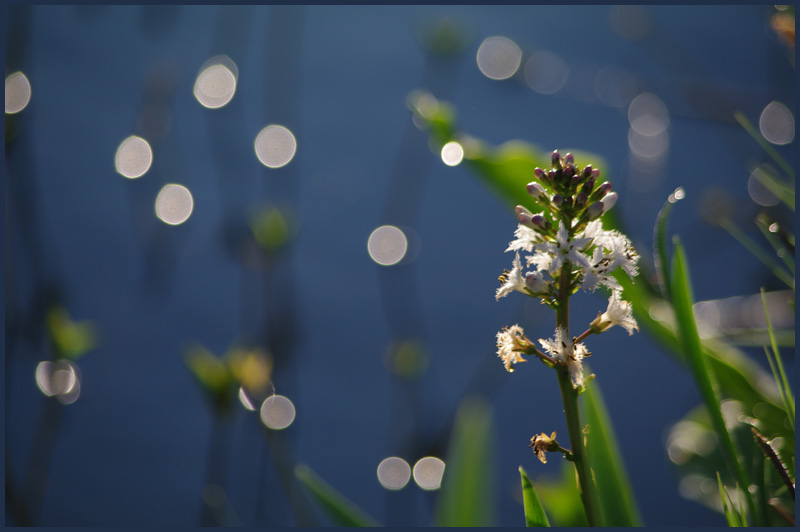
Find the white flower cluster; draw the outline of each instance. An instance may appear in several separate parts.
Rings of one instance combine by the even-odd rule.
[[[531,295],[547,292],[547,285],[560,270],[565,262],[569,262],[573,267],[572,274],[582,289],[593,291],[600,285],[606,286],[613,291],[622,291],[621,286],[611,274],[619,266],[632,278],[638,274],[637,266],[638,256],[627,237],[616,231],[603,229],[601,219],[588,223],[583,231],[571,238],[562,221],[553,241],[548,240],[542,234],[520,223],[514,234],[516,238],[510,243],[506,251],[517,251],[511,273],[505,276],[504,282],[496,293],[496,299],[506,296],[514,290]],[[519,256],[519,251],[525,251],[531,254],[526,257],[527,267],[536,266],[536,270],[524,273]]]

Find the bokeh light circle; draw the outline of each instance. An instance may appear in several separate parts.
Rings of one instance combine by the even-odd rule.
[[[256,139],[254,145],[255,151],[258,158],[261,163],[270,168],[279,168],[284,166],[290,162],[294,156],[296,151],[297,145],[296,139],[290,130],[280,125],[270,125],[261,130]]]
[[[296,413],[294,405],[290,399],[280,395],[272,395],[263,401],[260,411],[260,415],[263,423],[270,429],[279,430],[285,429],[293,423]]]
[[[146,173],[151,167],[153,159],[153,154],[150,146],[147,141],[140,137],[134,135],[126,138],[119,146],[115,155],[115,165],[116,171],[125,177],[132,179],[140,177]]]
[[[406,461],[398,457],[388,457],[381,462],[377,469],[377,474],[379,481],[384,488],[391,490],[399,490],[406,486],[411,477],[411,467]]]
[[[408,248],[408,241],[404,233],[399,228],[389,225],[376,228],[371,234],[367,244],[368,252],[373,261],[384,266],[388,266],[396,264],[401,261],[404,257]]]
[[[476,58],[478,66],[481,72],[487,77],[494,80],[500,80],[507,79],[513,76],[519,68],[521,63],[522,53],[519,47],[514,42],[507,38],[500,36],[486,38],[480,46],[477,53]]]
[[[159,191],[155,204],[155,209],[157,217],[165,223],[172,225],[178,225],[183,223],[191,216],[194,204],[192,195],[188,189],[182,185],[172,184],[167,184]]]
[[[434,457],[426,457],[419,460],[415,465],[413,469],[413,478],[420,488],[427,490],[435,490],[440,488],[445,468],[445,464],[441,459]]]
[[[27,77],[21,72],[15,72],[6,77],[5,82],[5,114],[12,114],[18,113],[24,109],[30,101],[31,97],[31,86]]]
[[[456,166],[462,162],[464,155],[464,150],[460,143],[452,141],[445,144],[441,151],[441,157],[444,163],[449,166]]]

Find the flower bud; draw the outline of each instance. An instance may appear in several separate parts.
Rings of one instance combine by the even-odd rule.
[[[561,158],[559,153],[556,149],[551,155],[551,160],[553,167],[555,167],[561,169],[562,167],[562,163]]]
[[[579,184],[582,179],[582,175],[580,173],[576,173],[573,177],[572,175],[571,184],[574,186]]]
[[[602,201],[603,209],[604,213],[609,211],[616,204],[618,196],[614,191],[604,197]]]
[[[611,183],[607,181],[602,184],[591,194],[590,199],[595,201],[603,198],[611,189]]]
[[[533,215],[529,210],[522,206],[517,206],[515,210],[520,224],[524,225],[532,229],[536,229],[535,228],[531,221]]]
[[[555,194],[552,198],[552,204],[556,206],[556,207],[560,206],[563,202],[563,198],[561,194]]]
[[[590,165],[588,165],[584,168],[583,173],[583,177],[588,179],[591,176],[592,172],[592,166]]]
[[[557,175],[557,172],[554,170],[549,170],[547,173],[547,177],[550,181],[554,181]]]
[[[548,219],[541,215],[538,214],[531,217],[531,222],[533,226],[544,229],[548,229],[553,226]]]
[[[598,169],[592,169],[591,173],[591,177],[595,180],[600,176],[600,170]]]
[[[541,168],[537,167],[534,170],[534,176],[541,181],[542,181],[546,178],[546,174],[545,173]]]
[[[586,213],[590,221],[594,220],[603,214],[603,206],[602,202],[596,202],[591,205],[587,208]]]
[[[564,158],[565,162],[568,164],[574,164],[574,157],[571,153],[567,153]]]
[[[595,183],[595,179],[591,176],[584,184],[584,185],[581,190],[581,192],[586,194],[588,195],[591,193]]]
[[[585,205],[588,198],[587,194],[583,192],[580,192],[576,197],[575,202],[575,206],[578,207],[582,207]]]
[[[567,180],[568,179],[572,178],[575,174],[575,168],[573,164],[568,162],[565,166],[563,173],[563,174]]]
[[[539,183],[535,182],[532,182],[527,185],[527,190],[530,195],[535,199],[539,200],[540,199],[546,198],[543,187]]]

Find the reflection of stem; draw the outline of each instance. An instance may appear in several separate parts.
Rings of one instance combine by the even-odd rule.
[[[44,402],[43,409],[37,423],[25,478],[25,492],[29,505],[29,519],[34,525],[39,519],[43,500],[58,434],[63,412],[63,406],[53,398],[47,398]]]
[[[203,500],[200,519],[200,526],[216,526],[224,524],[216,522],[215,508],[205,500],[205,491],[208,486],[213,485],[224,486],[227,467],[226,442],[228,431],[225,414],[215,409],[212,418],[210,434],[210,446],[208,456],[206,472],[206,480],[203,487]]]
[[[594,489],[588,455],[584,443],[584,437],[578,403],[578,391],[574,388],[566,365],[559,365],[557,369],[558,379],[572,451],[572,460],[575,465],[581,498],[585,509],[587,520],[590,526],[595,526],[599,524],[595,506]],[[559,293],[560,299],[556,312],[557,327],[563,328],[565,332],[565,337],[569,343],[569,295],[567,290],[571,281],[571,265],[568,261],[561,268]]]
[[[274,431],[262,426],[266,444],[273,459],[273,463],[286,495],[291,509],[294,514],[296,525],[301,527],[318,526],[313,517],[313,512],[299,488],[297,480],[294,475],[295,460],[292,455],[287,439],[287,434],[282,431]],[[258,502],[263,505],[263,500]]]

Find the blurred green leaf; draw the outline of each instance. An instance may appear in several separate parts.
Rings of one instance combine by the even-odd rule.
[[[574,463],[562,459],[560,479],[552,480],[542,476],[536,478],[536,483],[539,488],[537,492],[553,526],[560,527],[588,527],[586,516],[577,486]]]
[[[670,300],[674,310],[680,339],[686,360],[694,377],[696,385],[705,405],[722,448],[728,469],[742,487],[750,487],[750,482],[739,460],[739,453],[734,445],[724,420],[720,406],[720,399],[717,395],[713,382],[713,377],[709,369],[701,344],[696,325],[692,308],[693,300],[692,292],[687,264],[681,243],[676,237],[674,241],[674,252],[672,264]],[[756,513],[754,501],[748,491],[745,495],[751,518],[755,523],[759,523],[759,517]]]
[[[456,418],[454,430],[448,451],[444,476],[436,510],[436,526],[492,526],[494,518],[494,496],[492,472],[492,454],[491,447],[492,421],[491,410],[484,400],[476,398],[466,398],[460,406]]]
[[[255,239],[263,249],[269,252],[274,252],[285,246],[291,238],[291,229],[287,213],[273,207],[268,207],[261,210],[251,219],[250,226]]]
[[[743,515],[737,511],[733,503],[727,490],[724,486],[720,477],[719,472],[717,472],[717,477],[719,490],[725,516],[728,523],[729,527],[739,527],[746,526]]]
[[[637,509],[630,483],[608,413],[599,388],[596,382],[592,382],[581,396],[582,406],[585,413],[585,422],[589,428],[586,436],[588,452],[591,460],[604,526],[641,526],[641,519]]]
[[[95,324],[89,321],[76,322],[72,320],[66,310],[60,306],[53,306],[48,311],[46,317],[47,330],[58,358],[66,358],[74,361],[93,349],[97,343],[97,336]]]
[[[550,525],[535,489],[527,474],[524,469],[520,465],[519,470],[521,477],[523,501],[525,518],[527,527],[549,527]]]
[[[382,526],[376,520],[371,517],[327,483],[308,466],[304,464],[298,464],[295,469],[295,475],[305,486],[314,499],[334,524],[347,527],[373,527]]]

